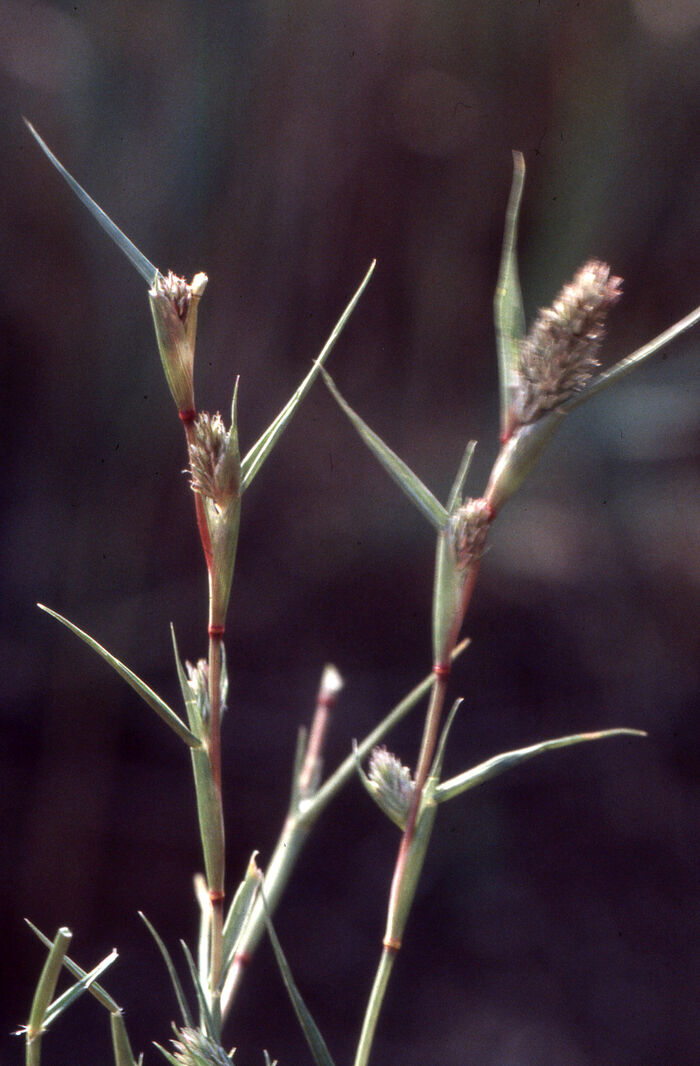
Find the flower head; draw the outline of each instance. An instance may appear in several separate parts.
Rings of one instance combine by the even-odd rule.
[[[188,1027],[174,1030],[180,1039],[172,1040],[174,1060],[184,1066],[232,1066],[234,1050],[227,1054],[222,1047],[199,1031]]]
[[[530,331],[521,343],[514,385],[514,395],[511,408],[511,423],[515,427],[532,423],[562,403],[574,393],[582,390],[599,365],[597,355],[604,333],[604,325],[607,311],[620,297],[621,278],[610,276],[610,266],[597,260],[590,260],[577,273],[572,282],[563,288],[550,308],[541,309]]]
[[[211,501],[220,509],[226,506],[238,492],[240,485],[240,466],[235,438],[235,432],[232,439],[232,430],[227,430],[219,413],[212,416],[203,411],[197,417],[194,423],[194,438],[189,448],[191,484],[193,490]]]
[[[373,749],[370,759],[368,771],[368,786],[380,808],[401,828],[405,827],[415,788],[409,768],[402,765],[396,756],[382,746]]]
[[[209,665],[207,660],[201,659],[194,665],[186,660],[187,679],[201,719],[206,726],[209,721],[210,716]],[[228,693],[228,677],[226,667],[225,654],[222,647],[223,658],[220,679],[220,715],[222,716],[226,709],[226,701]]]
[[[458,570],[463,571],[478,561],[484,550],[489,526],[494,516],[493,508],[487,500],[482,498],[470,498],[450,516],[447,531],[449,541]]]
[[[157,273],[149,293],[149,297],[162,364],[171,393],[182,418],[194,417],[193,371],[198,303],[207,283],[207,276],[201,272],[194,276],[191,283],[169,271],[167,277]]]

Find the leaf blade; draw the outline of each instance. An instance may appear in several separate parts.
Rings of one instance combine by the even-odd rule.
[[[114,948],[111,953],[54,1001],[51,1004],[47,1010],[44,1021],[45,1030],[81,995],[90,988],[92,984],[118,957],[118,952]]]
[[[241,464],[241,493],[245,490],[251,483],[294,413],[296,407],[306,394],[313,383],[323,364],[336,342],[370,279],[377,261],[373,260],[364,278],[340,317],[313,366],[291,398],[246,455]]]
[[[506,214],[506,220],[499,275],[494,300],[495,325],[498,357],[501,428],[502,440],[507,436],[508,428],[507,422],[511,388],[517,363],[518,344],[525,334],[525,320],[517,261],[517,233],[519,213],[525,177],[525,162],[521,152],[513,152],[513,177]]]
[[[130,686],[189,747],[198,749],[202,747],[201,741],[187,727],[173,710],[144,682],[130,669],[85,632],[57,612],[42,604],[37,604],[39,608],[60,622],[84,642],[110,665]]]
[[[335,1066],[323,1038],[300,994],[292,976],[290,968],[274,929],[265,904],[267,929],[281,974],[308,1045],[317,1066]]]
[[[152,936],[158,948],[167,968],[175,993],[179,1008],[182,1015],[184,1025],[192,1028],[192,1021],[182,987],[176,971],[171,957],[162,939],[143,912],[139,912],[139,915],[144,922]]]
[[[620,735],[647,736],[644,731],[626,728],[618,728],[588,733],[569,735],[545,741],[498,755],[443,783],[436,790],[435,795],[437,802],[444,802],[531,758],[548,751],[580,743],[598,740]]]
[[[145,280],[152,286],[160,272],[119,228],[89,195],[85,190],[72,176],[49,148],[29,121],[24,117],[24,122],[41,149],[78,198]]]
[[[387,472],[402,490],[434,527],[440,531],[444,528],[448,518],[448,512],[405,462],[374,432],[343,398],[329,374],[323,369],[324,380],[332,394],[349,419],[360,436]]]

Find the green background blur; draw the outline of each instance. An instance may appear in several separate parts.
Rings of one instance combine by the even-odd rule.
[[[51,935],[61,923],[74,929],[73,955],[88,967],[117,945],[122,957],[104,982],[124,1008],[135,1048],[168,1040],[175,1007],[160,960],[135,911],[143,909],[172,947],[196,930],[190,878],[200,865],[186,750],[97,659],[33,605],[40,599],[88,630],[172,702],[178,700],[167,624],[175,622],[183,656],[204,655],[205,595],[180,428],[156,355],[144,284],[53,173],[19,120],[24,112],[75,176],[160,269],[210,274],[201,308],[196,383],[199,407],[226,411],[239,373],[242,447],[249,446],[288,398],[374,256],[377,272],[328,364],[349,401],[443,499],[469,436],[480,440],[469,491],[480,493],[497,448],[497,386],[491,310],[514,147],[529,165],[521,225],[521,272],[528,318],[592,255],[626,279],[602,357],[612,363],[700,303],[700,7],[695,0],[616,2],[176,2],[0,2],[2,348],[5,403],[1,719],[2,1063],[22,1061],[23,1047],[9,1032],[25,1020],[43,953],[21,921],[25,914]],[[497,522],[467,624],[474,643],[455,673],[452,694],[466,697],[446,758],[450,775],[497,752],[567,732],[624,725],[649,730],[650,741],[618,740],[550,755],[444,808],[378,1034],[374,1062],[412,1066],[690,1066],[700,1061],[698,965],[697,591],[700,583],[697,330],[622,385],[573,415],[535,474]],[[433,534],[366,452],[318,384],[245,499],[228,643],[232,688],[224,738],[230,888],[256,847],[265,866],[285,809],[296,726],[308,720],[323,662],[334,661],[347,680],[328,746],[332,767],[429,668]],[[294,972],[339,1065],[350,1062],[378,952],[398,836],[354,784],[322,819],[276,920]],[[227,1034],[239,1066],[260,1066],[263,1046],[285,1066],[310,1061],[267,945],[256,961]],[[87,996],[46,1038],[45,1061],[83,1066],[110,1061],[106,1013]],[[420,729],[415,717],[390,742],[404,762],[414,761]]]

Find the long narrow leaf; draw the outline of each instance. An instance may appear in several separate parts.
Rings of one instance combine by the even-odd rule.
[[[206,990],[200,980],[196,965],[186,942],[182,939],[180,942],[187,961],[199,1008],[202,1027],[209,1038],[218,1041],[220,1037],[220,1026],[216,1024],[211,1011]]]
[[[114,999],[96,982],[90,985],[88,990],[107,1010],[113,1013],[117,1012],[121,1009]],[[63,965],[76,977],[81,979],[87,976],[87,972],[72,960],[69,956],[65,955],[63,961]],[[25,922],[45,946],[50,947],[52,943],[50,939],[37,928],[30,920],[25,918]]]
[[[328,373],[323,371],[324,379],[330,391],[350,420],[360,436],[393,479],[437,530],[443,530],[449,514],[432,493],[402,459],[400,459],[346,402]]]
[[[47,157],[68,184],[77,197],[93,216],[151,287],[160,272],[136,247],[70,174],[49,148],[26,117],[24,120],[30,132]]]
[[[192,1021],[184,994],[171,957],[161,938],[153,926],[143,913],[139,911],[140,916],[149,930],[163,958],[171,980],[182,1016],[184,1025],[192,1028]]]
[[[447,503],[447,510],[450,515],[456,508],[460,507],[463,501],[463,491],[465,482],[470,468],[471,462],[476,446],[476,441],[470,440],[467,445],[461,461],[459,469],[451,488]]]
[[[512,184],[506,214],[506,221],[499,274],[494,301],[495,323],[498,359],[501,424],[502,438],[507,434],[507,417],[510,400],[510,391],[517,361],[518,344],[525,334],[525,320],[519,279],[517,259],[517,232],[519,211],[525,176],[524,156],[519,152],[513,152],[514,169]]]
[[[219,988],[223,988],[229,968],[234,960],[239,940],[254,905],[260,885],[260,874],[255,861],[255,852],[251,859],[244,879],[238,887],[224,923],[222,938],[222,967]]]
[[[529,759],[545,752],[580,743],[598,740],[618,735],[647,736],[643,731],[625,728],[617,728],[598,732],[570,735],[545,741],[520,749],[498,755],[459,775],[441,784],[436,790],[435,796],[438,803],[448,800]]]
[[[308,1045],[317,1066],[335,1066],[323,1038],[304,1002],[293,979],[292,974],[269,916],[266,911],[266,921],[268,932],[281,974]]]
[[[115,949],[93,969],[56,999],[47,1010],[43,1026],[46,1030],[52,1022],[57,1018],[81,995],[88,989],[91,985],[119,956]]]
[[[313,383],[323,364],[336,342],[367,284],[377,261],[373,261],[364,278],[337,323],[312,368],[288,402],[243,459],[241,467],[242,471],[241,492],[245,490],[250,484],[274,446],[278,438],[290,420],[298,404],[304,397]]]
[[[463,702],[463,698],[457,698],[454,703],[443,726],[437,746],[434,758],[431,767],[429,776],[437,781],[441,773],[446,749],[447,740],[456,715]]]
[[[581,392],[576,393],[561,405],[561,410],[568,411],[586,402],[598,393],[613,384],[633,370],[666,344],[682,333],[689,329],[700,321],[700,307],[696,307],[692,312],[628,356],[621,360],[608,370],[595,377]]]
[[[106,661],[159,716],[179,736],[192,748],[201,748],[201,742],[187,727],[173,710],[144,682],[125,665],[85,632],[58,613],[42,604],[38,604],[39,608],[55,618],[70,630]]]
[[[182,665],[174,627],[171,623],[171,631],[177,674],[189,724],[192,731],[201,735],[203,731],[203,725],[196,697],[188,681],[187,675]]]

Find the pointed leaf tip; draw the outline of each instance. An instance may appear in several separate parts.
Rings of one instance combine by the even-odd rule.
[[[72,176],[54,154],[38,133],[32,123],[22,116],[29,131],[47,157],[64,179],[80,201],[87,209],[147,282],[149,286],[153,285],[160,272],[119,228],[89,195],[85,190]]]
[[[349,419],[360,437],[391,477],[434,527],[439,531],[443,530],[449,517],[447,511],[428,488],[408,466],[364,421],[345,400],[330,376],[324,369],[320,367],[325,382],[329,390]]]
[[[242,472],[241,493],[249,486],[271,451],[280,435],[290,420],[297,406],[304,397],[313,383],[323,364],[336,342],[368,283],[377,261],[373,260],[362,281],[335,325],[319,356],[314,361],[311,369],[290,399],[245,456],[241,465]]]
[[[65,626],[105,660],[130,686],[190,748],[200,751],[203,742],[192,732],[187,727],[173,710],[144,682],[131,670],[89,635],[57,612],[38,602],[38,607]]]

